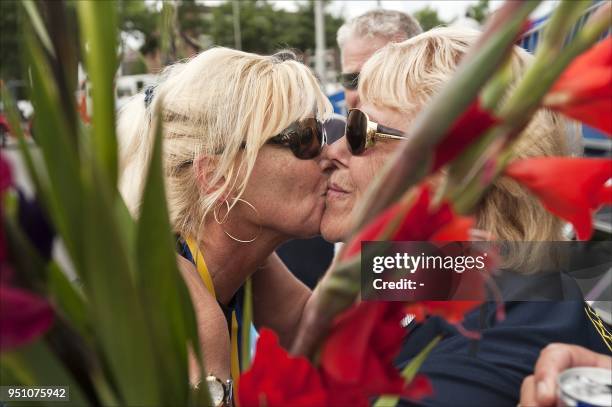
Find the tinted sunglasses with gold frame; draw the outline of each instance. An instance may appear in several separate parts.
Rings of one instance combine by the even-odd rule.
[[[358,109],[350,109],[348,113],[345,134],[348,147],[352,155],[358,155],[363,154],[366,150],[374,145],[377,139],[381,139],[402,140],[408,138],[402,131],[381,125],[375,122],[371,121],[366,113]]]

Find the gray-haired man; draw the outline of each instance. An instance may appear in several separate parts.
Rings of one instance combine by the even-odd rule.
[[[372,54],[390,42],[400,42],[410,38],[422,32],[420,25],[414,18],[402,12],[390,10],[372,10],[349,21],[340,27],[337,34],[337,41],[341,51],[341,57],[342,69],[341,82],[345,90],[346,109],[358,106],[359,100],[357,91],[358,75],[363,64],[369,59]]]

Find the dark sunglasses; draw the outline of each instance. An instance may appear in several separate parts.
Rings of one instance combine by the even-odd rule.
[[[393,129],[374,122],[370,121],[368,115],[359,109],[350,109],[348,113],[345,134],[349,151],[354,155],[359,155],[375,144],[375,139],[383,139],[402,140],[408,138],[405,134],[399,130]]]
[[[267,140],[265,144],[272,144],[290,148],[295,157],[299,159],[311,159],[317,157],[321,152],[323,147],[327,142],[326,132],[321,122],[313,118],[308,118],[294,123],[277,135]],[[188,160],[178,165],[178,169],[187,168],[193,164],[193,160]],[[246,145],[244,141],[239,148],[245,149]],[[221,154],[224,150],[220,150],[214,154]]]
[[[339,75],[338,80],[341,83],[342,87],[348,90],[356,90],[358,87],[358,82],[359,72],[354,72],[352,73],[343,73]]]
[[[305,160],[315,158],[320,154],[323,147],[326,143],[326,133],[321,122],[314,118],[308,118],[294,123],[277,135],[267,140],[267,143],[272,144],[289,147],[296,158]]]

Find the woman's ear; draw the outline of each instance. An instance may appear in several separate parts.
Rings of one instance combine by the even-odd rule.
[[[225,176],[220,177],[217,181],[212,184],[216,169],[218,165],[218,161],[215,157],[203,156],[199,156],[193,163],[196,180],[200,192],[204,194],[209,194],[221,188],[225,182]]]

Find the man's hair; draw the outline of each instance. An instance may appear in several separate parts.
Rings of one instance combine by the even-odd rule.
[[[371,38],[376,37],[385,38],[390,40],[403,41],[421,33],[422,29],[419,24],[414,18],[407,14],[399,11],[391,10],[372,10],[352,19],[341,26],[338,31],[337,36],[337,43],[341,49],[350,37],[367,38]]]

